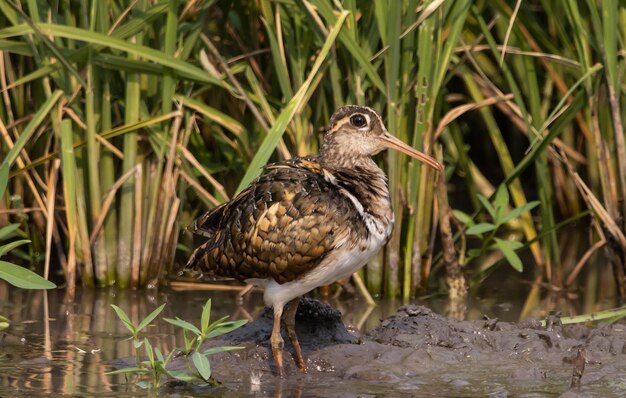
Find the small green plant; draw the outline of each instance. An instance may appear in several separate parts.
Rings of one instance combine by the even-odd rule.
[[[531,210],[539,204],[539,201],[531,201],[522,206],[509,210],[510,199],[506,185],[501,185],[498,189],[492,202],[482,195],[478,194],[478,198],[491,217],[493,222],[487,222],[475,223],[471,216],[459,210],[454,210],[453,213],[458,220],[467,227],[464,234],[478,237],[483,242],[480,248],[471,249],[467,251],[467,256],[464,263],[468,263],[473,259],[480,257],[487,251],[492,250],[497,250],[501,251],[507,261],[516,271],[521,272],[523,268],[522,262],[515,250],[525,246],[518,241],[505,240],[497,237],[498,230],[504,225],[514,219],[518,218],[525,212]]]
[[[112,305],[119,318],[132,334],[137,366],[120,369],[106,373],[110,375],[117,374],[133,374],[140,377],[145,376],[150,376],[150,380],[139,380],[135,385],[145,389],[150,388],[157,389],[161,386],[162,378],[171,378],[186,382],[191,382],[197,380],[207,383],[211,383],[211,368],[208,356],[222,352],[241,349],[241,347],[228,346],[216,347],[201,351],[202,344],[207,340],[230,332],[244,325],[247,320],[225,321],[228,317],[221,318],[210,324],[211,299],[203,305],[200,327],[194,325],[177,317],[176,319],[164,318],[166,322],[183,329],[184,343],[184,349],[174,349],[166,357],[157,347],[153,347],[147,338],[139,339],[139,332],[151,323],[160,313],[164,309],[165,303],[157,308],[136,326],[130,320],[124,311],[119,307]],[[193,366],[189,362],[187,370],[171,370],[167,368],[168,363],[177,351],[186,357],[191,359]],[[140,347],[143,347],[147,359],[143,360],[140,354]]]
[[[225,321],[229,316],[223,317],[212,323],[210,323],[211,300],[209,299],[203,307],[201,318],[201,323],[199,328],[192,324],[177,317],[176,319],[164,318],[166,322],[183,329],[183,333],[185,345],[183,352],[186,356],[190,355],[192,351],[198,352],[205,340],[219,336],[230,332],[244,325],[248,321],[244,320],[230,321]],[[194,337],[190,338],[191,333]]]
[[[133,344],[135,351],[135,357],[139,366],[139,359],[140,361],[139,349],[144,343],[145,340],[143,341],[139,339],[139,332],[146,328],[161,312],[165,306],[164,303],[153,311],[147,316],[136,326],[132,322],[125,312],[119,307],[111,303],[111,305],[122,322],[131,333],[133,338]]]

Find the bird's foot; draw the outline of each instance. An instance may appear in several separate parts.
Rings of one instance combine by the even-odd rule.
[[[283,362],[283,353],[284,343],[282,339],[277,341],[271,341],[271,346],[275,364],[277,377],[278,376],[282,378],[284,377]]]

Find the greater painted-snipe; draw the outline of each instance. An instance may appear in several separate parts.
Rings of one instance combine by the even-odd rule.
[[[295,316],[300,296],[320,286],[327,285],[350,275],[366,263],[388,241],[394,222],[386,176],[371,157],[387,148],[396,149],[440,171],[444,167],[431,157],[410,147],[389,133],[377,112],[368,107],[358,106],[346,106],[339,109],[332,115],[319,155],[315,157],[299,157],[267,165],[264,173],[233,199],[198,218],[191,227],[194,233],[205,236],[209,240],[195,250],[186,267],[215,275],[235,278],[264,288],[264,301],[267,306],[273,306],[274,317],[271,343],[277,374],[283,375],[282,362],[283,341],[280,331],[280,323],[285,305],[285,328],[294,348],[297,365],[302,372],[307,371],[295,330]]]

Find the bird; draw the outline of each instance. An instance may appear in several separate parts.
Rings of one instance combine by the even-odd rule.
[[[395,221],[386,176],[371,157],[388,148],[400,151],[441,172],[444,168],[437,160],[413,148],[389,133],[379,114],[368,106],[347,105],[336,110],[331,117],[317,156],[296,157],[266,165],[261,175],[231,200],[212,209],[195,220],[188,228],[195,234],[202,236],[207,240],[192,253],[185,268],[214,276],[234,278],[263,288],[264,305],[273,308],[273,325],[270,341],[276,372],[283,378],[283,353],[284,343],[280,330],[282,317],[294,351],[296,364],[301,372],[306,373],[307,369],[295,330],[295,315],[301,296],[317,288],[348,277],[370,260],[389,239]]]

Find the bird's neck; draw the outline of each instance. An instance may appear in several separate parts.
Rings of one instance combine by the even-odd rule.
[[[357,199],[361,204],[366,212],[374,217],[382,224],[393,223],[393,215],[387,183],[387,177],[370,156],[356,156],[352,154],[338,157],[336,153],[329,157],[327,153],[322,153],[319,159],[321,166],[333,175],[336,184],[342,187]]]

